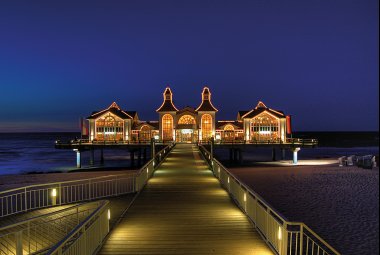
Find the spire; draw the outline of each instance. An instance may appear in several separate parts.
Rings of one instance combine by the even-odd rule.
[[[218,111],[213,105],[211,102],[211,93],[208,87],[204,87],[202,93],[202,101],[200,105],[196,110],[197,111],[213,111],[217,112]]]
[[[172,92],[170,88],[168,87],[167,86],[163,94],[163,102],[161,106],[156,110],[156,112],[173,111],[178,111],[178,110],[175,106],[172,101]]]

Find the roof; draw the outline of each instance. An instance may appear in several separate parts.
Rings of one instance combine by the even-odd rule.
[[[133,119],[133,114],[132,116],[128,113],[134,113],[134,115],[138,114],[134,111],[127,112],[122,110],[121,109],[116,103],[117,102],[113,102],[108,108],[101,111],[96,111],[91,114],[87,119],[96,119],[103,115],[104,114],[109,112],[123,119]]]
[[[186,107],[180,110],[175,114],[179,115],[182,114],[186,112],[189,112],[193,114],[197,114],[197,113],[193,107],[187,106]]]
[[[163,112],[174,111],[178,111],[178,109],[177,109],[172,101],[172,93],[170,88],[168,87],[167,87],[164,92],[163,95],[164,100],[162,104],[156,111],[157,112]]]
[[[242,111],[238,111],[238,114],[237,119],[240,120],[241,120],[241,117],[247,113],[249,112],[249,110],[246,110]]]
[[[243,129],[243,122],[241,121],[235,121],[231,120],[233,121],[217,121],[216,124],[215,128],[220,130],[224,129],[224,127],[228,125],[232,125],[235,129]]]
[[[263,102],[259,101],[256,107],[250,111],[240,116],[242,119],[245,118],[252,118],[264,112],[268,112],[268,113],[273,115],[278,118],[285,118],[285,114],[281,111],[278,111],[267,107]],[[244,112],[243,111],[239,111],[239,113],[240,115],[240,112]]]
[[[140,130],[144,125],[148,125],[152,130],[157,130],[159,129],[159,125],[158,121],[145,121],[143,122],[139,122],[133,125],[132,128],[134,130]]]
[[[197,111],[213,111],[217,112],[218,111],[213,105],[211,102],[211,93],[208,87],[204,87],[203,91],[202,92],[202,101],[200,105],[196,110]]]

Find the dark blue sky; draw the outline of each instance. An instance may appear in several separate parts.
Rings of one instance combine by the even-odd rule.
[[[246,110],[254,108],[258,100],[262,100],[267,106],[293,115],[293,128],[298,131],[379,130],[379,63],[378,32],[379,8],[377,0],[312,0],[286,1],[280,0],[218,1],[153,1],[136,0],[132,1],[15,1],[0,1],[0,131],[43,131],[78,130],[78,117],[89,115],[91,111],[103,109],[115,101],[125,110],[137,110],[142,120],[157,120],[156,110],[162,102],[162,92],[168,83],[172,89],[177,107],[191,106],[196,107],[200,102],[202,89],[206,84],[211,89],[214,105],[219,109],[217,119],[235,119],[238,110]]]

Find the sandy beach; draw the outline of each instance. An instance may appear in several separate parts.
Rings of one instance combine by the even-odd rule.
[[[230,168],[231,172],[260,195],[276,209],[291,221],[301,221],[305,223],[334,247],[343,254],[379,254],[379,168],[369,169],[363,169],[355,166],[349,167],[340,167],[336,164],[323,165],[307,164],[298,166],[274,165],[269,164],[261,166],[238,168]]]

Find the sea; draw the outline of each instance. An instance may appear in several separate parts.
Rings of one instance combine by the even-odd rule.
[[[55,133],[0,133],[0,175],[8,174],[66,172],[76,169],[76,152],[71,150],[59,149],[54,149],[55,141],[69,141],[80,137],[80,133],[73,132],[65,133]],[[299,153],[299,159],[318,158],[337,158],[341,156],[358,155],[379,155],[379,132],[295,132],[292,137],[309,138],[314,138],[319,140],[319,147],[313,148],[302,149]],[[95,151],[95,163],[94,167],[130,167],[130,159],[128,151],[120,150],[104,150],[104,156],[105,160],[104,164],[100,164],[100,158],[99,151]],[[243,155],[247,161],[262,161],[271,160],[271,151],[267,149],[263,149]],[[85,151],[82,155],[82,164],[84,168],[89,167],[89,153]],[[228,156],[226,152],[220,154],[221,160]],[[286,154],[286,158],[291,159],[291,153],[289,150]]]

